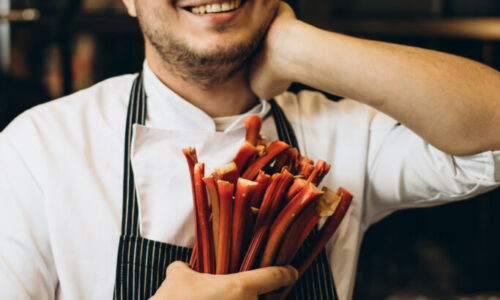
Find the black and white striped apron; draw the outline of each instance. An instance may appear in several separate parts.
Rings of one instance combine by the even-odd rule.
[[[166,277],[166,269],[169,264],[177,260],[188,262],[191,254],[192,249],[142,238],[139,232],[137,196],[131,164],[130,155],[133,124],[145,125],[146,113],[146,96],[144,90],[142,73],[139,73],[133,84],[128,107],[125,136],[124,172],[122,221],[121,234],[118,251],[114,299],[148,299],[153,295]],[[324,250],[301,278],[287,299],[329,299],[337,299],[333,278],[327,260]],[[271,108],[280,140],[284,141],[295,147],[298,146],[294,133],[282,110],[275,101],[270,100]]]

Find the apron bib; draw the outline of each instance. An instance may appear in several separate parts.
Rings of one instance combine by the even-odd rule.
[[[167,266],[177,260],[188,262],[193,249],[147,239],[140,237],[139,212],[131,160],[132,125],[136,124],[145,125],[146,115],[146,96],[144,90],[142,73],[140,73],[133,83],[128,106],[125,137],[122,222],[119,242],[114,293],[114,299],[118,300],[127,299],[131,300],[148,299],[153,295],[165,279]],[[338,298],[325,250],[323,250],[298,282],[287,298],[291,300],[315,299],[322,300],[337,300]],[[275,121],[279,139],[297,148],[297,142],[292,128],[281,109],[274,100],[270,100],[272,114]],[[296,255],[301,255],[303,249]],[[306,239],[306,246],[310,240]]]

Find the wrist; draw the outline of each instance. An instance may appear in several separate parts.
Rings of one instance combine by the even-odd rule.
[[[293,80],[293,73],[291,69],[294,63],[293,52],[294,47],[297,47],[297,37],[296,35],[297,27],[301,26],[302,22],[294,18],[282,18],[274,22],[267,33],[267,42],[266,47],[269,47],[266,52],[273,55],[269,58],[271,58],[268,62],[272,64],[270,69],[279,74],[275,74],[282,78],[291,81]]]
[[[314,45],[304,45],[309,42],[308,37],[313,34],[313,31],[318,29],[300,20],[294,19],[283,25],[281,30],[277,33],[278,37],[276,37],[277,42],[276,49],[272,49],[277,53],[275,61],[279,65],[274,69],[280,72],[281,76],[292,82],[297,82],[304,83],[307,78],[307,68],[308,62],[314,53],[312,53],[311,48]]]

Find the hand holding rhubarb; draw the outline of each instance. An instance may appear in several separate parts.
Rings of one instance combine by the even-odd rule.
[[[182,300],[216,300],[220,299],[231,300],[257,300],[259,295],[265,294],[277,289],[294,284],[298,277],[298,271],[291,267],[271,267],[240,273],[228,275],[215,275],[199,273],[192,270],[184,263],[178,261],[168,265],[166,278],[151,300],[167,300],[171,299]]]

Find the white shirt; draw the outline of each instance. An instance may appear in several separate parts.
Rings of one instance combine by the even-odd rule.
[[[69,96],[31,109],[17,118],[0,135],[0,299],[108,299],[112,298],[122,211],[122,187],[124,139],[126,112],[133,75],[125,75],[104,81],[92,87]],[[307,91],[297,94],[285,93],[276,99],[285,112],[296,133],[302,153],[315,160],[323,159],[333,164],[332,170],[322,183],[333,189],[342,186],[355,196],[349,211],[339,229],[326,247],[340,299],[351,299],[358,254],[364,232],[373,223],[401,208],[429,206],[464,199],[495,188],[500,184],[500,152],[487,152],[467,157],[453,157],[440,152],[403,126],[396,126],[396,121],[369,107],[351,100],[330,102],[321,94]],[[232,159],[244,138],[244,116],[218,121],[224,132],[217,132],[214,120],[163,85],[145,64],[145,87],[148,97],[147,126],[134,126],[132,161],[139,198],[141,233],[143,237],[183,246],[192,246],[194,235],[191,194],[188,170],[180,149],[196,145],[200,160],[206,163],[207,171]],[[267,101],[262,102],[251,111],[265,118],[263,132],[266,137],[276,140],[277,136]]]

